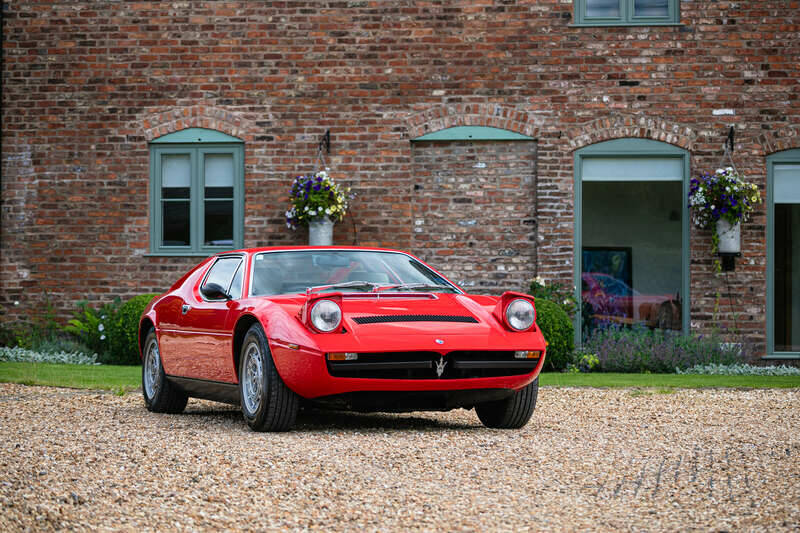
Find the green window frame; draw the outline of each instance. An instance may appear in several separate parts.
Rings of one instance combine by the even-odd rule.
[[[181,256],[203,256],[243,247],[244,209],[244,143],[239,139],[217,131],[200,128],[190,128],[161,137],[150,142],[150,255]],[[215,198],[205,198],[205,160],[208,155],[229,154],[233,159],[233,197]],[[205,203],[215,201],[232,201],[232,243],[222,245],[208,245],[204,244],[205,228]],[[189,197],[176,200],[163,196],[162,169],[164,157],[169,155],[188,156],[190,173],[189,182]],[[189,245],[171,245],[163,243],[164,229],[164,213],[163,206],[170,202],[189,203]]]
[[[775,205],[776,201],[775,194],[774,171],[777,164],[800,164],[800,149],[790,149],[769,155],[766,159],[767,163],[767,288],[766,308],[767,346],[765,359],[800,359],[800,352],[783,351],[775,352],[775,269],[776,265],[775,260]]]
[[[662,0],[666,5],[667,14],[658,16],[636,14],[636,0],[616,0],[617,4],[618,15],[612,16],[593,16],[587,9],[593,0],[574,0],[574,25],[579,26],[629,26],[652,25],[680,25],[680,19],[679,0]],[[606,3],[614,4],[614,0],[610,0]]]
[[[634,138],[625,138],[601,142],[576,150],[574,154],[574,192],[575,196],[574,219],[574,254],[573,259],[575,298],[578,303],[578,311],[575,318],[575,344],[580,347],[582,330],[581,315],[581,280],[583,239],[582,234],[583,199],[583,168],[585,159],[625,159],[634,160],[638,158],[675,159],[679,161],[682,169],[682,200],[688,198],[690,174],[690,153],[684,149],[659,141]],[[689,330],[690,318],[690,288],[689,215],[688,202],[683,200],[681,214],[681,291],[682,295],[681,318],[682,331],[686,334]]]

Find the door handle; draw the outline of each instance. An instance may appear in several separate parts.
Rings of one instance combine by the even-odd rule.
[[[186,304],[183,304],[182,307],[182,313],[183,315],[187,314],[190,309],[190,305]]]

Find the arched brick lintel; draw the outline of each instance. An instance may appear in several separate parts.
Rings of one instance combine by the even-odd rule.
[[[795,148],[800,148],[800,126],[786,126],[786,127],[773,131],[766,132],[759,136],[759,142],[765,154],[769,155],[773,153]]]
[[[238,138],[246,142],[253,142],[256,130],[255,122],[243,116],[239,113],[208,105],[197,104],[191,106],[174,108],[153,113],[142,119],[139,126],[142,135],[148,142],[167,134],[189,128],[204,128],[219,131]]]
[[[452,127],[465,126],[478,126],[499,128],[535,138],[539,135],[542,118],[519,109],[498,104],[454,104],[436,106],[409,116],[406,121],[409,139],[414,139],[423,135]]]
[[[642,115],[616,114],[600,118],[567,130],[570,147],[573,151],[595,143],[622,138],[639,138],[655,140],[665,142],[691,151],[698,135],[692,128],[661,118]]]

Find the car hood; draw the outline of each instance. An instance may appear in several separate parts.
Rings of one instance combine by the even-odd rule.
[[[428,333],[440,331],[453,335],[479,335],[502,326],[491,313],[498,300],[495,296],[470,296],[458,294],[434,293],[402,294],[348,293],[342,295],[341,305],[343,314],[343,325],[346,331],[357,336],[389,336],[418,335],[423,332]],[[290,317],[298,317],[305,302],[305,297],[295,296],[291,297],[270,297],[271,304],[278,304]]]
[[[437,293],[433,294],[404,295],[373,297],[356,295],[343,297],[342,308],[345,328],[357,335],[418,335],[421,331],[430,332],[434,329],[444,331],[451,335],[468,335],[485,333],[490,329],[500,325],[487,309],[471,297],[463,295]]]

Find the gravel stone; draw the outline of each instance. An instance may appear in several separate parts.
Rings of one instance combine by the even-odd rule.
[[[800,525],[800,390],[679,390],[672,393],[643,389],[541,388],[537,408],[530,423],[520,431],[484,429],[473,411],[456,410],[447,413],[371,414],[301,411],[295,431],[278,434],[251,433],[236,407],[191,399],[184,415],[164,415],[147,412],[140,394],[117,395],[99,392],[0,384],[0,531],[120,531],[287,530],[364,531],[411,530],[439,531],[614,530],[677,531],[696,530],[737,531],[796,530]]]

